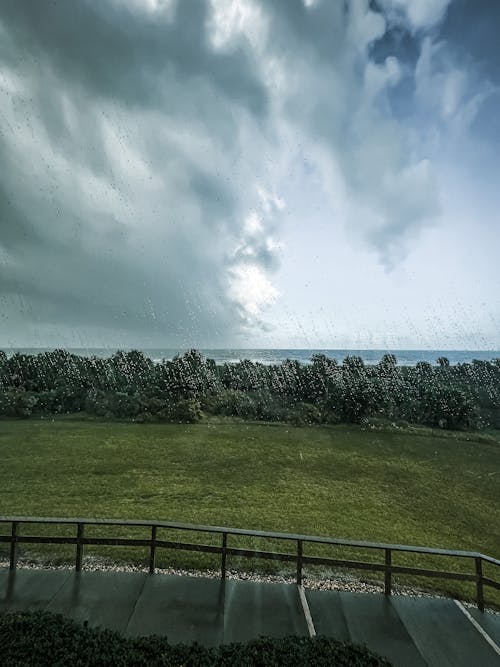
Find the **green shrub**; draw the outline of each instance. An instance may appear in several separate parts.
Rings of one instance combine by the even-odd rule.
[[[108,410],[104,402],[105,396],[105,392],[97,389],[90,389],[87,394],[85,402],[85,411],[89,414],[100,416],[104,416]]]
[[[323,417],[319,408],[310,403],[301,403],[296,403],[296,405],[288,414],[287,420],[294,426],[301,426],[315,424],[319,424],[323,422]]]
[[[172,405],[164,416],[167,420],[178,423],[195,423],[200,421],[203,417],[203,415],[199,401],[192,399],[183,399]]]
[[[115,392],[108,397],[107,398],[107,405],[108,409],[114,416],[122,418],[127,417],[135,417],[139,412],[141,407],[137,398],[135,395],[130,395],[123,392]]]
[[[143,412],[137,415],[134,420],[135,422],[140,424],[149,423],[154,423],[158,421],[156,415],[152,415],[151,413]]]
[[[37,395],[38,400],[36,408],[42,413],[51,414],[57,413],[62,411],[62,407],[58,396],[56,391],[52,390],[53,391],[49,391],[39,392]]]
[[[206,406],[208,411],[212,414],[230,416],[236,416],[244,418],[254,418],[256,415],[256,408],[255,401],[246,392],[238,390],[228,389],[213,395],[206,399]]]
[[[129,639],[109,630],[93,629],[78,624],[59,615],[38,611],[33,613],[21,612],[9,612],[0,616],[0,653],[3,667],[48,667],[74,665],[81,667],[109,667],[119,665],[123,667],[195,667],[304,667],[390,667],[390,663],[363,647],[343,643],[324,637],[309,638],[292,636],[281,638],[260,638],[244,644],[229,644],[214,648],[206,648],[196,643],[189,645],[170,645],[165,637],[155,636]]]
[[[88,391],[84,404],[85,410],[89,414],[111,418],[116,417],[120,418],[133,417],[137,416],[141,411],[142,405],[140,399],[134,394],[128,394],[124,392],[106,392],[99,390],[92,389]]]
[[[199,402],[194,399],[183,399],[170,405],[162,401],[156,401],[156,399],[152,399],[146,403],[146,408],[154,408],[150,411],[146,409],[140,412],[133,420],[137,423],[159,423],[163,422],[186,423],[198,423],[203,417],[203,413]],[[151,405],[156,402],[155,406]]]
[[[479,417],[477,409],[470,395],[466,392],[460,389],[446,385],[431,385],[423,394],[421,403],[422,407],[422,413],[421,420],[424,424],[435,427],[446,429],[474,428],[478,426],[479,422]]]
[[[153,415],[163,413],[169,408],[169,404],[165,400],[154,397],[148,396],[141,396],[139,399],[139,413],[147,413]]]
[[[30,417],[36,408],[38,401],[37,395],[32,393],[21,390],[9,390],[2,393],[0,397],[0,414],[7,417],[26,419]]]
[[[259,392],[255,397],[255,418],[261,421],[280,422],[286,422],[288,417],[289,409],[286,399],[273,397],[273,395],[267,392]]]
[[[325,408],[322,411],[322,417],[323,423],[328,424],[337,424],[341,423],[341,418],[339,414],[335,411],[331,409]]]

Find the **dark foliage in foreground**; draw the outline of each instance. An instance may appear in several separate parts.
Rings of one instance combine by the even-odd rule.
[[[205,648],[197,644],[185,645],[170,645],[166,638],[152,636],[136,639],[129,639],[109,630],[91,629],[57,615],[44,612],[12,612],[0,615],[0,653],[3,667],[51,667],[71,665],[82,667],[116,666],[153,667],[157,666],[236,667],[270,667],[274,666],[301,667],[390,667],[390,663],[362,647],[342,643],[324,637],[310,638],[292,636],[280,639],[262,638],[243,644],[231,644],[213,648]]]
[[[289,360],[270,366],[245,360],[238,363],[217,365],[194,350],[173,359],[156,364],[138,351],[118,352],[108,358],[82,357],[60,350],[33,355],[15,354],[9,358],[0,350],[0,416],[22,418],[37,415],[79,412],[106,418],[130,418],[137,422],[168,421],[184,423],[197,422],[205,413],[268,421],[287,421],[296,425],[341,422],[359,423],[373,417],[446,429],[492,426],[500,429],[500,359],[450,366],[446,358],[439,358],[436,366],[421,361],[414,367],[399,367],[394,355],[386,354],[377,365],[367,366],[359,356],[346,357],[342,364],[324,355],[313,355],[310,365]]]

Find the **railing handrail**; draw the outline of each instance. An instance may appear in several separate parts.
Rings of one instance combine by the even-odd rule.
[[[207,525],[189,524],[176,522],[153,520],[104,519],[69,517],[50,517],[0,516],[0,523],[32,523],[70,525],[82,524],[89,525],[104,525],[138,527],[152,527],[200,532],[256,537],[294,541],[300,540],[304,542],[359,548],[375,549],[427,554],[428,555],[439,555],[463,558],[478,558],[495,565],[500,566],[500,560],[480,552],[439,548],[355,540],[339,538],[332,538],[302,534],[256,530]]]
[[[384,593],[391,596],[393,574],[401,574],[475,582],[476,588],[476,599],[479,609],[484,609],[484,585],[500,590],[500,582],[483,575],[483,562],[500,566],[500,560],[477,552],[333,538],[299,534],[191,524],[154,520],[142,520],[44,517],[0,516],[0,523],[11,523],[11,535],[0,534],[0,543],[10,543],[10,570],[16,570],[19,544],[66,544],[76,545],[75,571],[80,572],[82,568],[84,545],[150,547],[149,571],[152,575],[156,571],[155,556],[157,548],[189,550],[221,555],[221,578],[226,579],[227,555],[263,558],[289,562],[295,561],[297,568],[297,585],[302,584],[302,569],[304,564],[346,567],[384,573]],[[473,559],[475,574],[454,571],[434,570],[392,563],[392,552],[433,555]],[[384,563],[305,555],[303,549],[304,543],[380,550],[384,552]],[[232,547],[228,547],[228,536],[243,536],[282,540],[296,543],[296,554]],[[222,545],[201,544],[159,539],[157,533],[158,529],[168,529],[217,534],[222,537]],[[110,526],[150,528],[150,538],[106,537],[90,537],[85,534],[85,526]],[[77,530],[76,536],[21,535],[20,528],[23,524],[60,525],[74,525]]]

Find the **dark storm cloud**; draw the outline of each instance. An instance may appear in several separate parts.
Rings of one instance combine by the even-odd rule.
[[[497,151],[500,144],[500,55],[499,40],[500,18],[500,2],[488,0],[476,0],[472,2],[465,0],[455,0],[450,6],[440,32],[440,36],[452,50],[457,61],[463,68],[469,69],[476,81],[490,81],[495,92],[486,98],[478,111],[473,127],[473,130],[488,141],[496,143]]]
[[[224,271],[227,241],[238,235],[238,213],[232,188],[211,157],[211,147],[196,143],[196,132],[179,142],[190,119],[222,144],[230,145],[238,128],[238,113],[263,116],[267,99],[244,51],[218,54],[208,43],[206,3],[185,1],[180,3],[173,22],[118,3],[72,3],[6,2],[1,8],[2,60],[21,88],[10,92],[7,83],[1,127],[0,266],[1,293],[16,304],[19,297],[28,322],[64,327],[98,327],[147,334],[152,340],[179,344],[188,339],[225,341],[241,320],[235,305],[227,298]],[[165,125],[172,132],[170,137],[162,135]],[[139,179],[136,165],[145,171]]]
[[[434,3],[429,0],[374,0],[372,4],[375,10],[383,13],[391,4],[398,11],[388,12],[389,22],[384,35],[372,45],[372,53],[375,60],[380,63],[389,55],[399,59],[405,68],[400,83],[389,91],[392,108],[397,115],[410,116],[414,111],[414,72],[422,53],[422,41],[428,37],[437,45],[441,45],[446,56],[445,66],[449,69],[453,68],[470,77],[469,85],[473,90],[490,83],[492,90],[497,89],[497,93],[488,95],[483,98],[475,120],[473,130],[489,138],[500,137],[500,116],[498,112],[500,81],[500,50],[498,46],[498,29],[500,25],[500,3],[489,0],[443,0]],[[441,6],[440,21],[420,25],[416,31],[414,24],[402,10],[405,6],[411,8]],[[435,64],[437,68],[442,67],[443,62]],[[425,8],[421,15],[425,16]]]
[[[10,58],[11,65],[19,61],[19,53],[30,53],[37,58],[46,58],[61,78],[73,84],[80,83],[88,93],[122,100],[126,104],[144,106],[158,105],[167,112],[176,108],[175,101],[161,85],[161,78],[168,74],[184,79],[206,78],[225,96],[240,103],[256,114],[262,114],[266,107],[265,91],[256,77],[247,56],[243,50],[229,55],[214,52],[208,42],[206,28],[208,5],[200,0],[182,0],[176,7],[175,20],[171,23],[150,17],[136,5],[127,6],[123,3],[82,0],[75,2],[51,2],[4,0],[1,10],[2,22],[15,41],[17,48]]]
[[[440,30],[440,37],[448,41],[466,61],[473,62],[478,71],[482,75],[500,83],[500,53],[498,35],[500,24],[500,3],[492,0],[454,0],[450,5]]]

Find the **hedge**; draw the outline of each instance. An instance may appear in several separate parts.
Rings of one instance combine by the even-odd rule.
[[[39,611],[35,612],[11,612],[0,614],[0,662],[3,667],[21,666],[28,667],[60,667],[68,665],[75,667],[91,666],[178,667],[254,667],[292,666],[308,667],[390,667],[390,663],[363,647],[339,642],[322,636],[314,638],[290,636],[276,639],[264,637],[242,644],[234,643],[212,648],[206,648],[196,643],[188,645],[170,645],[165,637],[152,636],[130,639],[110,630],[94,629],[67,619],[60,615]]]

